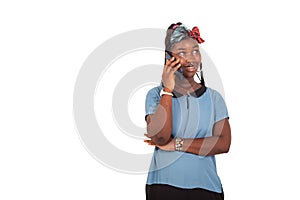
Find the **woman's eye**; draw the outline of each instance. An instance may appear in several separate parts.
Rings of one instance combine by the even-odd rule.
[[[193,54],[197,54],[201,52],[199,50],[195,50],[194,49]]]
[[[178,55],[180,56],[184,56],[185,54],[185,52],[179,52]]]

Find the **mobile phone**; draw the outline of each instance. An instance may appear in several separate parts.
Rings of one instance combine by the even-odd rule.
[[[165,53],[166,51],[166,58],[165,62],[166,64],[166,60],[170,60],[172,57],[176,57],[174,58],[179,59],[177,57],[173,56],[173,53],[169,51],[166,50]],[[177,71],[181,73],[182,73],[182,71],[181,66]]]
[[[166,59],[169,60],[173,57],[172,52],[168,51],[164,51],[166,52]]]

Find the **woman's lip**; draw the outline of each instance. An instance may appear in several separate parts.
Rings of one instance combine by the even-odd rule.
[[[198,68],[193,65],[186,65],[188,66],[184,66],[185,71],[192,72],[196,71],[197,69]]]

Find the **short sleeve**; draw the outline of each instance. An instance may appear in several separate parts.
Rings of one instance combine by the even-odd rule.
[[[222,96],[219,92],[215,91],[214,96],[214,122],[217,122],[226,118],[229,118],[227,107],[223,97]]]
[[[147,96],[146,94],[145,111],[145,117],[150,114],[154,114],[156,111],[158,105],[160,101],[160,97],[159,93],[161,89],[160,87],[155,87],[148,91]]]

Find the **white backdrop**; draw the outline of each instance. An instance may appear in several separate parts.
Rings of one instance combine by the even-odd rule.
[[[298,20],[300,16],[296,1],[205,1],[146,1],[107,1],[103,3],[99,1],[9,1],[0,3],[1,36],[0,41],[0,86],[1,90],[0,119],[0,153],[1,157],[0,172],[0,199],[105,199],[108,194],[113,199],[144,199],[144,191],[146,174],[136,175],[116,172],[97,162],[84,148],[77,133],[73,117],[73,94],[76,78],[83,63],[90,53],[103,42],[118,34],[138,28],[166,28],[173,22],[181,21],[189,27],[196,25],[200,28],[201,34],[206,41],[202,46],[214,62],[222,79],[232,128],[233,140],[229,154],[217,156],[218,170],[224,187],[226,199],[297,199],[299,174],[297,160],[299,132],[298,124],[299,112],[298,80],[300,33]],[[131,145],[130,151],[134,151]]]

